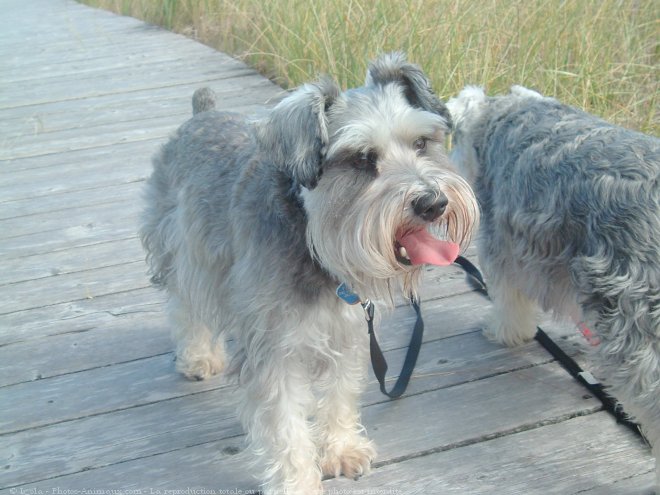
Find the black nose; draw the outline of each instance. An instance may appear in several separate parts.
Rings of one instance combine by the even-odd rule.
[[[415,214],[427,222],[432,222],[441,216],[444,212],[448,203],[447,197],[442,193],[427,193],[415,199],[412,204]]]

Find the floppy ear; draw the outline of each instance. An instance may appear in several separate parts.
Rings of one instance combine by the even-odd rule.
[[[446,123],[448,130],[452,128],[451,116],[445,105],[439,100],[432,90],[430,82],[419,66],[408,62],[404,54],[400,52],[395,52],[382,55],[369,65],[365,85],[369,86],[380,85],[385,85],[392,82],[401,85],[404,89],[405,96],[411,105],[442,116]]]
[[[339,89],[335,82],[328,78],[324,78],[317,82],[303,85],[283,100],[264,118],[257,122],[257,129],[260,148],[273,159],[276,164],[287,172],[295,182],[311,189],[315,187],[320,175],[322,158],[329,141],[326,112],[339,94]]]

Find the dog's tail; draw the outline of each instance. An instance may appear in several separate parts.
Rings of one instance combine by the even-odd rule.
[[[193,116],[201,112],[212,110],[215,108],[216,102],[216,96],[212,89],[205,87],[196,90],[193,95],[192,102],[193,112]]]

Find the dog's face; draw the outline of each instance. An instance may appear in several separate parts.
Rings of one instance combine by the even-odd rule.
[[[494,97],[488,97],[482,88],[473,86],[467,86],[460,92],[458,96],[449,100],[447,106],[454,124],[452,142],[451,161],[456,164],[462,174],[472,186],[479,174],[480,165],[477,154],[478,141],[483,135],[483,130],[478,128],[492,105],[511,105],[528,98],[544,98],[541,94],[521,86],[512,86],[508,95]]]
[[[365,297],[390,299],[394,281],[399,281],[406,293],[415,292],[422,264],[450,264],[456,256],[460,245],[468,243],[478,217],[476,201],[470,187],[458,175],[448,160],[443,144],[452,124],[446,107],[431,93],[429,82],[420,70],[397,54],[383,56],[370,66],[365,86],[340,93],[327,81],[301,88],[284,102],[285,127],[300,132],[281,151],[280,160],[286,162],[292,175],[303,187],[303,200],[308,219],[307,240],[310,251],[327,271]],[[279,125],[272,114],[263,133],[272,133],[270,127]],[[286,130],[277,131],[282,143]],[[305,117],[295,116],[300,110]]]

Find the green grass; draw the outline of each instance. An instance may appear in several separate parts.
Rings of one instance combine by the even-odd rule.
[[[324,72],[333,75],[344,88],[363,83],[367,61],[383,51],[402,50],[429,75],[438,94],[444,99],[454,95],[466,84],[480,84],[490,93],[504,92],[513,84],[522,84],[623,125],[657,135],[660,131],[660,119],[658,115],[660,70],[660,1],[651,0],[386,0],[207,0],[84,0],[90,4],[137,17],[187,35],[244,60],[282,86],[293,87]]]

